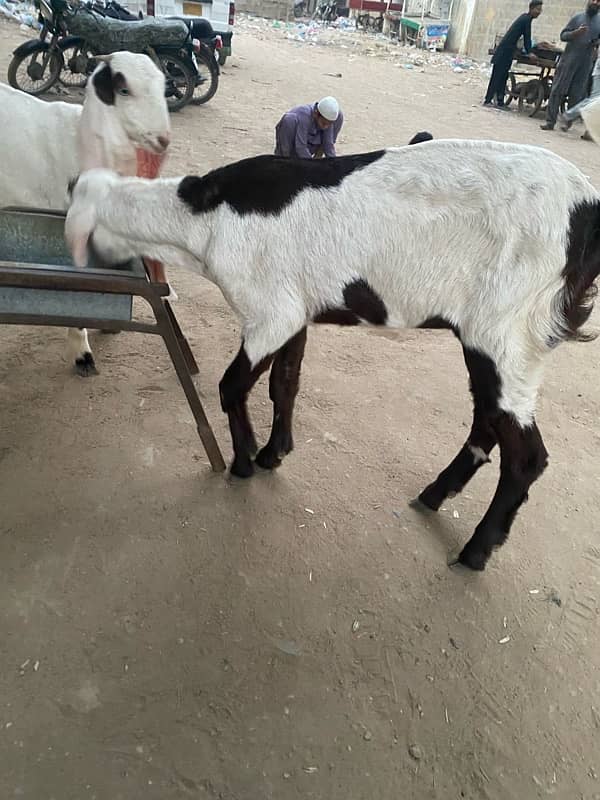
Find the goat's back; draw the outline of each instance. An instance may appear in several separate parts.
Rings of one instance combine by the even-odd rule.
[[[201,178],[182,181],[179,196],[197,212],[214,212],[221,218],[224,237],[212,245],[211,260],[228,265],[218,280],[233,297],[249,268],[261,282],[258,293],[300,291],[310,312],[343,304],[342,287],[358,279],[364,279],[388,304],[389,325],[414,326],[439,315],[468,331],[477,329],[479,338],[492,317],[508,329],[518,323],[529,328],[535,341],[545,342],[551,334],[538,319],[547,319],[555,297],[562,289],[573,212],[583,203],[598,203],[599,196],[577,167],[546,150],[530,146],[490,142],[439,140],[418,145],[335,159],[331,162],[290,160],[267,156],[232,164]]]

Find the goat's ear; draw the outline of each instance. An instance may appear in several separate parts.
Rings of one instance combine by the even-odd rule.
[[[115,90],[113,82],[113,73],[108,62],[100,69],[95,71],[92,79],[95,92],[100,101],[109,106],[114,105],[115,101]]]
[[[92,209],[86,206],[75,209],[72,205],[66,217],[64,231],[65,239],[72,255],[75,266],[82,268],[88,265],[88,245],[95,223],[94,213]]]

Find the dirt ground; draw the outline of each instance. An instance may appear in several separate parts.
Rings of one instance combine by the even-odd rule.
[[[598,521],[600,343],[560,347],[549,360],[538,420],[552,459],[503,547],[483,574],[455,573],[446,564],[471,534],[494,491],[499,457],[435,517],[423,519],[406,505],[459,449],[470,424],[470,404],[461,352],[445,332],[411,332],[392,337],[326,327],[310,332],[296,417],[296,449],[279,472],[236,483],[210,472],[182,393],[160,340],[135,334],[91,337],[101,375],[81,380],[66,361],[64,330],[5,328],[0,332],[0,535],[0,797],[28,800],[171,800],[175,798],[357,800],[504,800],[600,798],[600,536]],[[600,187],[600,149],[573,134],[542,134],[535,120],[480,109],[483,77],[442,66],[411,70],[346,49],[289,42],[281,32],[240,28],[217,95],[207,106],[176,114],[168,174],[199,171],[272,148],[274,123],[288,106],[334,92],[347,115],[338,149],[348,152],[404,143],[418,130],[429,129],[437,136],[484,137],[546,145],[578,164]],[[216,289],[192,275],[170,271],[179,299],[175,310],[197,356],[206,409],[228,459],[230,436],[218,403],[217,382],[237,347],[238,324]],[[270,405],[264,380],[250,403],[261,442],[269,435]],[[24,37],[16,25],[0,24],[0,74],[5,77],[11,46]]]

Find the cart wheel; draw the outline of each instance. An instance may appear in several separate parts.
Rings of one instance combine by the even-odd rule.
[[[544,81],[539,81],[538,83],[536,96],[532,103],[533,108],[529,114],[530,117],[534,117],[538,113],[542,107],[544,103],[546,95],[545,90]],[[521,103],[524,98],[519,98],[519,110],[521,110]]]

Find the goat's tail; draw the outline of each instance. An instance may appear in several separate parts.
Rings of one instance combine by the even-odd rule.
[[[561,318],[561,339],[565,340],[590,341],[597,338],[598,333],[581,331],[582,327],[590,317],[598,291],[595,281],[600,274],[600,199],[593,201],[585,201],[576,206],[571,213],[567,261],[563,273],[564,284],[557,297],[559,314]],[[598,120],[600,124],[600,105]]]
[[[584,122],[586,129],[596,144],[600,144],[600,98],[599,98],[592,101],[582,109],[581,116]]]

